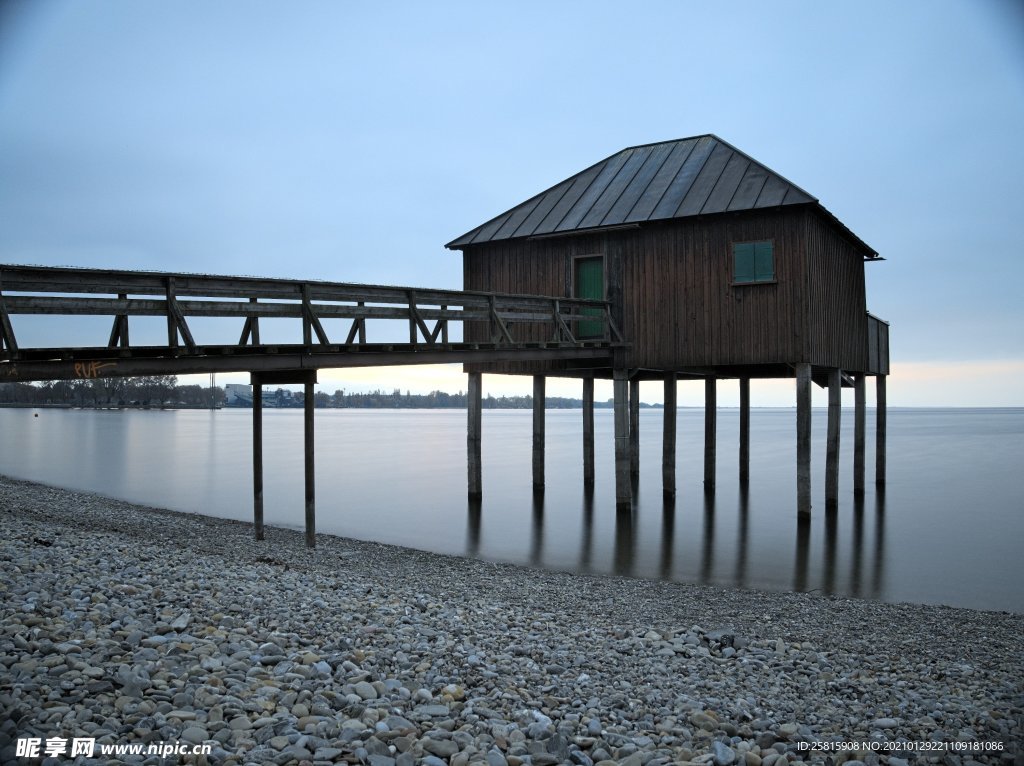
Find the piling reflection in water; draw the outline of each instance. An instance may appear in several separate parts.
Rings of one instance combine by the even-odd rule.
[[[465,412],[318,410],[318,527],[322,532],[439,552],[565,570],[779,590],[800,589],[846,596],[1024,611],[1024,566],[1018,550],[1024,531],[1016,479],[1024,456],[1024,410],[970,411],[893,411],[893,461],[884,492],[869,481],[861,498],[853,492],[848,450],[841,469],[837,512],[827,515],[823,483],[813,484],[810,526],[797,524],[791,411],[753,411],[750,476],[746,487],[736,480],[735,446],[736,412],[720,410],[718,483],[714,497],[703,495],[701,442],[703,410],[679,409],[680,441],[675,499],[662,495],[660,412],[641,410],[641,449],[639,482],[631,512],[616,514],[611,412],[598,410],[595,417],[596,471],[594,485],[585,490],[579,451],[580,412],[549,410],[546,495],[533,499],[530,480],[530,413],[491,411],[484,416],[486,474],[482,499],[466,503]],[[150,506],[205,513],[253,522],[250,411],[67,411],[0,410],[0,432],[11,435],[10,449],[0,450],[0,472],[10,476],[103,494]],[[266,524],[302,529],[303,487],[301,410],[265,412]],[[817,444],[824,445],[825,417],[815,417]],[[816,448],[816,477],[827,456]],[[998,577],[988,563],[999,562]]]
[[[715,490],[703,492],[702,519],[697,562],[687,562],[678,556],[681,541],[677,539],[678,499],[670,494],[663,497],[660,531],[656,547],[646,552],[640,545],[638,506],[615,511],[610,571],[617,576],[653,576],[645,559],[657,552],[657,562],[653,577],[665,580],[675,580],[677,568],[697,570],[695,580],[703,584],[731,585],[742,588],[752,587],[749,569],[751,516],[749,486],[741,483],[738,494],[735,543],[723,558],[734,562],[731,577],[716,576],[716,528],[719,521]],[[793,575],[787,586],[796,591],[878,598],[882,595],[885,555],[885,496],[883,487],[875,490],[873,497],[874,511],[873,546],[869,551],[865,541],[865,495],[855,495],[852,506],[849,551],[849,577],[844,583],[839,576],[841,550],[839,509],[829,507],[818,517],[794,520]],[[579,553],[574,569],[582,573],[602,572],[603,568],[595,566],[595,494],[592,486],[584,486],[580,508],[580,534]],[[535,567],[551,566],[546,556],[545,495],[543,488],[536,488],[532,495],[529,564]],[[465,554],[472,557],[480,557],[484,510],[481,498],[470,497],[467,503]],[[822,532],[820,570],[811,571],[816,524]],[[558,546],[567,546],[570,541],[559,539]],[[816,574],[820,576],[820,583],[814,586]],[[865,570],[870,574],[865,583]]]

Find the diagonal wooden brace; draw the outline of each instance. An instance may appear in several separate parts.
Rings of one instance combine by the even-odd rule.
[[[489,298],[489,308],[492,325],[498,329],[503,337],[511,345],[515,344],[505,324],[499,315],[496,309],[495,296],[491,295]],[[496,331],[492,335],[492,342],[497,342],[501,339]]]
[[[11,322],[5,304],[2,291],[2,278],[0,278],[0,351],[6,348],[9,351],[11,358],[17,358],[18,354],[18,347]]]
[[[431,333],[419,312],[416,303],[416,295],[414,290],[407,290],[407,298],[409,307],[410,327],[410,343],[417,343],[416,331],[418,329],[428,344],[429,345],[434,345],[436,341],[436,332]]]
[[[327,335],[323,328],[321,323],[314,310],[310,297],[308,285],[303,285],[302,290],[302,307],[303,313],[304,345],[312,345],[311,330],[316,334],[319,343],[323,345],[329,345],[330,343]]]
[[[564,340],[573,343],[577,342],[575,338],[560,312],[560,302],[556,299],[554,302],[553,313],[553,317],[556,323],[554,341]]]
[[[259,326],[259,315],[251,315],[246,318],[238,345],[245,346],[251,339],[252,345],[256,346],[260,345]],[[250,304],[258,303],[257,298],[250,298]]]
[[[128,317],[128,313],[120,313],[115,316],[111,332],[107,346],[109,348],[129,348],[129,338]],[[119,300],[126,301],[128,296],[125,294],[119,294]]]
[[[196,353],[197,348],[184,316],[176,300],[174,290],[174,277],[168,277],[166,288],[167,319],[168,327],[168,342],[171,349],[178,349],[178,336],[179,332],[189,352]]]

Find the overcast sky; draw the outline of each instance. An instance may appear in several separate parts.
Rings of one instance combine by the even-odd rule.
[[[1024,405],[1024,5],[1017,0],[925,0],[921,2],[364,2],[63,2],[0,0],[0,262],[237,274],[461,288],[461,259],[442,244],[568,176],[628,146],[713,132],[813,194],[887,261],[868,265],[868,310],[892,322],[890,404]],[[321,373],[326,388],[464,388],[458,367]],[[753,404],[793,404],[792,382],[753,385]],[[485,390],[529,392],[529,380],[485,377]],[[680,403],[699,404],[703,386],[684,384]],[[579,396],[577,382],[548,388],[550,392]],[[15,316],[15,329],[31,340],[34,326]],[[721,404],[733,403],[735,384],[722,383]],[[661,399],[653,383],[642,398]]]

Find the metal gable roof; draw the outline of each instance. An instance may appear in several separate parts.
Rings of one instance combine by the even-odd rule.
[[[810,203],[818,204],[816,198],[718,137],[706,135],[627,148],[586,169],[446,244],[447,249],[456,249],[475,244],[512,239],[552,235],[725,212]],[[875,253],[819,204],[820,209],[868,251]]]

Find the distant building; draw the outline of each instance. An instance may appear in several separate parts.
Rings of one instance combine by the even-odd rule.
[[[252,388],[250,385],[238,384],[225,384],[225,405],[229,406],[252,407]]]

